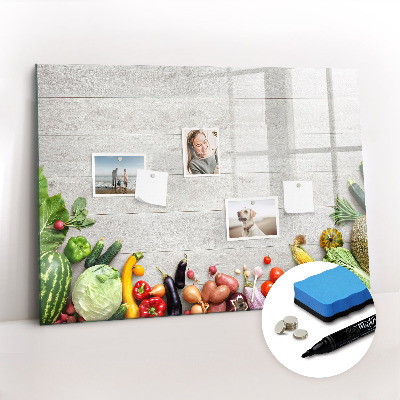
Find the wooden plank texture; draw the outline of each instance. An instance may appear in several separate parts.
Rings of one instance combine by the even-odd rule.
[[[338,195],[349,199],[359,213],[363,213],[348,193],[347,179],[351,177],[363,186],[359,166],[362,159],[357,80],[353,70],[321,69],[121,66],[77,65],[38,65],[38,97],[39,164],[43,165],[51,195],[61,192],[69,209],[76,197],[85,196],[90,217],[97,221],[94,226],[81,232],[93,245],[103,235],[107,246],[121,237],[124,247],[110,264],[121,271],[128,256],[135,251],[142,251],[145,256],[141,263],[146,269],[145,279],[153,286],[162,280],[156,265],[174,277],[177,264],[186,252],[189,264],[202,284],[208,280],[208,266],[218,263],[218,271],[236,276],[243,291],[244,279],[233,271],[247,264],[250,269],[262,264],[263,256],[270,255],[273,261],[270,266],[263,266],[264,274],[260,283],[267,279],[271,267],[278,266],[285,271],[295,266],[289,247],[297,234],[304,234],[308,240],[305,247],[316,260],[321,260],[326,252],[318,246],[321,231],[334,225],[330,217]],[[92,197],[92,153],[146,153],[147,168],[169,172],[167,207],[160,207],[138,202],[132,197]],[[280,237],[263,240],[226,241],[225,199],[278,196]],[[181,128],[196,127],[219,127],[221,176],[192,179],[183,177]],[[315,213],[287,214],[284,210],[283,184],[284,180],[309,180],[313,182]],[[345,247],[349,247],[351,224],[340,228],[345,242]],[[73,266],[73,284],[84,269],[83,262]],[[78,231],[70,229],[67,238],[79,235]],[[190,306],[183,301],[185,310]]]
[[[125,214],[88,215],[97,221],[94,229],[86,229],[84,233],[90,243],[96,243],[101,236],[115,240],[122,238],[126,248],[131,249],[135,248],[145,252],[187,251],[193,249],[241,249],[245,247],[267,247],[283,245],[284,247],[293,242],[294,237],[300,233],[304,234],[309,244],[318,244],[321,232],[326,228],[333,225],[329,215],[331,211],[328,207],[318,207],[313,215],[307,214],[284,214],[284,210],[279,210],[280,224],[280,237],[261,240],[231,241],[227,242],[226,237],[225,211],[207,211]],[[341,229],[344,235],[348,236],[350,225]]]
[[[39,134],[44,135],[93,135],[138,134],[151,136],[156,132],[166,135],[180,135],[182,127],[202,126],[207,127],[219,127],[222,131],[238,130],[247,132],[247,137],[251,137],[253,130],[259,128],[278,131],[282,134],[330,134],[327,99],[231,99],[162,99],[80,98],[39,98]],[[347,134],[360,134],[358,102],[352,99],[336,99],[335,103],[337,124],[336,133]]]
[[[40,97],[153,97],[157,98],[168,97],[194,98],[198,97],[243,98],[326,98],[328,90],[333,90],[338,97],[358,97],[356,72],[352,70],[331,69],[335,84],[332,88],[327,88],[326,79],[326,69],[320,68],[227,68],[219,67],[123,66],[91,65],[38,65],[38,93]]]
[[[258,197],[277,195],[279,207],[283,209],[283,180],[309,180],[313,182],[315,204],[323,205],[327,207],[335,205],[336,195],[350,197],[346,181],[351,177],[358,182],[362,182],[361,175],[358,170],[347,170],[345,174],[341,174],[338,180],[338,193],[334,192],[331,172],[305,172],[297,174],[291,174],[275,173],[277,179],[270,179],[271,173],[224,174],[218,179],[211,177],[203,179],[182,179],[180,175],[170,175],[168,185],[167,207],[156,206],[136,201],[132,198],[110,197],[106,199],[92,196],[92,177],[80,177],[74,176],[68,177],[48,176],[49,190],[55,194],[62,191],[66,204],[72,204],[77,197],[82,196],[87,198],[87,207],[94,214],[144,213],[149,212],[189,211],[208,210],[225,210],[224,198],[233,198]],[[192,193],[197,193],[196,197]]]
[[[164,142],[162,135],[156,135],[152,136],[130,135],[100,137],[52,136],[40,136],[39,165],[45,165],[46,173],[50,176],[92,176],[91,153],[116,153],[121,152],[146,153],[147,169],[166,171],[172,174],[183,174],[182,148],[180,136],[173,136]],[[260,152],[257,147],[252,151],[242,151],[228,150],[225,145],[226,142],[222,132],[220,146],[221,172],[233,174],[240,173],[273,172],[287,172],[296,171],[300,173],[307,171],[314,172],[331,171],[331,151],[326,148],[317,153],[312,152],[292,153],[287,150],[286,154],[279,143],[268,152],[262,149],[268,146],[267,140],[260,142]],[[357,169],[361,158],[361,150],[343,153],[341,166],[342,170],[351,169]]]

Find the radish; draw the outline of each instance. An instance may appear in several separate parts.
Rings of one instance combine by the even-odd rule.
[[[64,228],[64,222],[60,220],[57,220],[54,224],[54,228],[58,230],[63,230]]]
[[[217,272],[217,270],[216,265],[219,265],[217,264],[215,265],[213,265],[209,267],[209,276],[210,278],[214,276]]]
[[[187,275],[188,278],[193,280],[194,278],[194,271],[189,269],[188,268]]]
[[[186,315],[190,315],[190,310],[187,310],[183,313]]]
[[[67,319],[67,321],[65,322],[70,323],[74,323],[76,322],[76,318],[73,316],[68,316]]]
[[[75,314],[75,312],[76,312],[74,307],[72,303],[71,303],[67,306],[66,310],[65,310],[68,315],[70,315],[70,316]]]
[[[63,323],[67,321],[67,319],[68,315],[66,314],[61,314],[59,319],[61,319],[59,320]]]
[[[187,277],[190,279],[195,281],[195,283],[200,284],[200,283],[195,277],[194,271],[189,269],[188,267],[187,273]]]
[[[78,321],[79,322],[85,322],[85,319],[83,317],[79,316]]]

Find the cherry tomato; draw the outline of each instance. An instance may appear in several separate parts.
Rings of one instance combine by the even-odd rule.
[[[283,270],[277,267],[275,267],[271,269],[270,274],[270,279],[273,283],[274,282],[284,273]]]
[[[137,276],[143,276],[144,274],[144,268],[140,265],[136,265],[134,268],[133,273]]]
[[[269,256],[265,256],[267,257],[264,257],[264,263],[266,264],[270,264],[271,262],[271,258]]]
[[[266,281],[262,284],[261,289],[261,291],[264,296],[267,296],[268,293],[274,283],[275,282],[270,281]]]

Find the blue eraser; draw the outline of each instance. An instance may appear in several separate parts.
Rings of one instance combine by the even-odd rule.
[[[332,269],[328,270],[316,275],[311,276],[304,280],[294,283],[294,287],[295,295],[294,302],[301,307],[320,319],[326,322],[330,322],[339,317],[349,314],[350,312],[358,310],[373,302],[371,295],[368,289],[360,279],[353,273],[344,267],[339,266]]]

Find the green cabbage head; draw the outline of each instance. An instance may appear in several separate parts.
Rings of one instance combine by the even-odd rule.
[[[115,269],[107,265],[96,265],[89,268],[80,275],[75,284],[72,294],[72,302],[78,314],[88,321],[108,320],[117,310],[121,304],[122,300],[122,283],[119,272]]]

